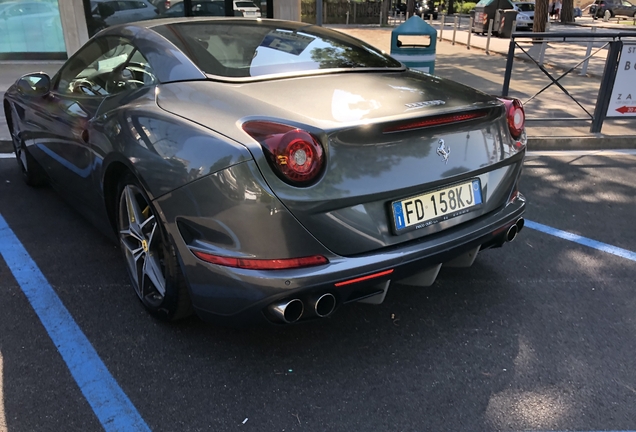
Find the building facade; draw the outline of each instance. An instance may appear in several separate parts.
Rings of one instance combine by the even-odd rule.
[[[105,27],[128,22],[167,17],[200,16],[230,16],[274,18],[300,21],[300,0],[94,0],[0,0],[0,60],[59,60],[66,59],[76,51],[94,34]]]

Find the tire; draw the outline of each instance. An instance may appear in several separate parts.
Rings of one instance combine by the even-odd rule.
[[[21,136],[19,123],[17,119],[17,114],[13,108],[8,114],[8,122],[14,151],[16,156],[16,160],[21,171],[23,180],[26,184],[32,187],[40,187],[47,184],[48,180],[43,169],[33,157],[26,146]]]
[[[117,233],[132,285],[139,299],[150,314],[164,321],[175,321],[192,315],[193,311],[188,289],[178,261],[176,249],[169,239],[157,212],[140,183],[133,175],[128,173],[119,182],[116,204]]]

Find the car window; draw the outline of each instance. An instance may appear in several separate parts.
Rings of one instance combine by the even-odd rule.
[[[521,3],[516,5],[518,10],[522,12],[533,12],[535,9],[535,4],[533,3]]]
[[[326,69],[377,68],[402,68],[400,63],[377,50],[359,41],[321,27],[307,26],[286,28],[279,25],[262,22],[257,25],[220,21],[166,24],[152,28],[178,47],[202,70],[208,74],[227,77],[251,77]]]
[[[238,1],[234,3],[237,7],[246,7],[253,8],[257,7],[253,2],[245,1]]]
[[[156,78],[148,62],[138,50],[126,39],[115,37],[103,37],[90,42],[75,56],[68,62],[60,72],[56,87],[58,93],[63,94],[83,96],[102,97],[141,87],[156,84]]]

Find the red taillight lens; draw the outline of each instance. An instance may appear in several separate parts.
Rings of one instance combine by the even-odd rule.
[[[525,113],[521,101],[516,99],[499,98],[504,104],[506,108],[507,122],[511,136],[516,140],[520,139],[524,131],[525,125]]]
[[[166,0],[164,4],[164,6],[166,10],[170,8],[171,6],[170,0]]]
[[[230,267],[254,270],[276,270],[300,268],[328,264],[329,262],[326,257],[318,255],[306,257],[285,259],[254,259],[236,258],[220,256],[198,251],[192,251],[197,258],[210,263]]]
[[[449,114],[434,116],[397,125],[385,128],[383,132],[388,133],[405,131],[429,127],[439,126],[462,122],[482,118],[487,116],[488,111],[477,111],[458,114]]]
[[[322,171],[324,164],[324,152],[321,144],[310,133],[300,129],[281,124],[262,121],[253,121],[243,124],[243,130],[261,144],[266,154],[268,161],[276,173],[286,182],[296,186],[306,186],[312,183]]]

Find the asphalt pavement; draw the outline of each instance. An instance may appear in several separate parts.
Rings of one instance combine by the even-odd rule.
[[[381,306],[356,304],[340,308],[332,317],[304,325],[234,329],[213,326],[193,318],[177,324],[162,324],[148,316],[132,291],[119,250],[73,210],[51,188],[33,189],[23,185],[14,159],[0,159],[0,214],[8,226],[0,235],[4,254],[8,230],[13,232],[141,418],[152,431],[296,431],[621,430],[636,429],[636,366],[635,297],[636,235],[632,228],[636,154],[604,154],[572,153],[528,156],[520,188],[528,196],[528,224],[513,243],[481,253],[471,269],[443,269],[435,285],[427,289],[393,285]],[[0,365],[0,416],[9,432],[101,430],[96,407],[87,403],[91,393],[79,385],[61,356],[64,346],[52,342],[40,320],[6,262],[0,257]],[[554,236],[564,232],[569,240]]]
[[[94,400],[112,386],[128,399],[127,409],[151,431],[341,431],[636,430],[636,314],[636,234],[633,228],[636,152],[533,152],[527,157],[520,188],[528,199],[527,226],[513,243],[481,253],[471,269],[443,269],[436,283],[427,289],[393,285],[382,306],[355,304],[340,308],[332,317],[303,325],[233,329],[205,324],[195,317],[176,324],[162,324],[147,315],[131,288],[120,251],[48,187],[35,189],[24,186],[7,144],[0,148],[0,218],[7,223],[0,227],[0,416],[0,432],[145,430],[130,423],[102,420],[109,411]],[[438,44],[436,73],[496,94],[502,83],[503,56],[445,41]],[[534,126],[534,149],[556,148],[546,137],[571,136],[582,147],[583,138],[596,138],[589,144],[598,147],[618,136],[633,142],[634,122],[610,122],[599,136],[591,137],[584,126]],[[47,286],[69,314],[63,323],[77,329],[89,346],[78,344],[76,336],[62,341],[31,296],[30,275],[41,271],[37,289]],[[512,95],[529,98],[547,79],[520,61],[512,81]],[[548,98],[527,103],[528,115],[575,114],[573,105],[548,92]],[[53,73],[60,64],[3,64],[0,73],[1,91],[21,74],[38,69]],[[101,362],[112,381],[103,386],[104,374],[77,373],[82,364],[68,364],[69,342],[75,356]],[[359,28],[346,30],[384,49],[391,29]],[[573,77],[568,83],[588,105],[594,103],[592,77]],[[34,263],[18,272],[7,255]],[[7,127],[0,123],[0,140],[8,137]],[[17,250],[10,236],[24,248]]]

